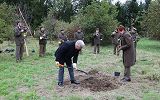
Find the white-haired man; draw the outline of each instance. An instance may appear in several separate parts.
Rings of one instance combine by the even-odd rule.
[[[68,41],[64,42],[56,51],[55,54],[56,60],[55,58],[56,64],[57,65],[59,66],[58,80],[58,84],[59,86],[63,86],[64,70],[64,63],[66,63],[69,73],[70,77],[70,80],[72,84],[80,84],[79,82],[75,80],[74,75],[73,67],[77,69],[77,66],[76,65],[79,53],[79,52],[85,45],[83,41],[81,40],[77,40],[79,41],[74,42],[76,41]],[[72,60],[73,57],[73,62]]]

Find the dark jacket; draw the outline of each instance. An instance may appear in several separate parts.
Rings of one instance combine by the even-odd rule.
[[[65,61],[67,65],[71,65],[72,63],[72,56],[73,58],[73,63],[77,63],[77,61],[79,53],[80,50],[75,49],[75,42],[73,41],[67,41],[65,42],[56,50],[55,55],[56,59],[54,60],[57,61],[61,64],[64,65]]]
[[[58,35],[58,39],[62,42],[67,41],[67,36],[65,34],[59,33]]]
[[[102,34],[100,32],[99,34],[93,33],[94,43],[94,45],[100,44],[101,38],[102,40]]]
[[[76,32],[75,35],[75,40],[84,40],[84,36],[83,32]]]
[[[24,34],[25,30],[22,32],[20,31],[24,29],[17,27],[15,27],[15,32],[14,37],[15,35],[15,41],[16,45],[19,45],[24,44],[24,37],[23,32]]]
[[[39,34],[40,35],[39,40],[39,44],[44,45],[47,43],[47,34],[44,30],[44,32],[40,31]],[[41,37],[41,38],[40,39],[40,37]]]
[[[120,40],[121,38],[121,50],[123,50],[123,62],[124,66],[125,66],[129,67],[135,64],[135,56],[134,45],[131,35],[130,36],[129,32],[125,32],[122,36],[121,34]]]
[[[140,38],[137,32],[130,32],[131,35],[134,42],[138,42]]]
[[[119,38],[120,36],[118,32],[114,32],[111,34],[112,44],[117,45],[119,45]]]

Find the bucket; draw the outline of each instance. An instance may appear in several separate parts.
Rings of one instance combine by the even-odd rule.
[[[114,76],[120,76],[120,72],[114,72]]]

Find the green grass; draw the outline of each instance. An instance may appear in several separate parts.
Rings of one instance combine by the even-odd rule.
[[[83,96],[80,94],[73,93],[75,94],[70,93],[66,96],[61,96],[53,90],[57,83],[56,77],[57,79],[57,73],[58,69],[55,65],[54,58],[53,54],[58,46],[57,41],[52,44],[47,43],[47,55],[43,58],[38,57],[38,41],[34,39],[30,38],[30,42],[28,44],[29,52],[30,56],[28,57],[24,53],[24,58],[22,62],[18,63],[15,62],[15,56],[11,56],[11,54],[5,53],[0,54],[0,99],[9,100],[49,100],[92,100],[103,97],[110,98],[108,97],[115,98],[112,100],[136,100],[136,97],[144,100],[152,100],[147,98],[155,97],[157,99],[151,99],[154,100],[158,100],[160,89],[156,88],[148,83],[144,83],[138,91],[141,93],[139,97],[131,90],[125,91],[117,90],[111,92],[101,93],[94,93],[97,95],[90,94]],[[137,60],[136,65],[132,67],[132,77],[140,77],[149,79],[151,82],[154,81],[159,82],[155,86],[160,88],[159,78],[160,80],[160,41],[149,40],[145,38],[139,41],[137,49]],[[113,75],[113,71],[119,71],[123,74],[123,67],[122,60],[121,56],[117,57],[118,56],[113,55],[112,50],[113,50],[112,46],[101,47],[101,51],[99,55],[94,55],[92,52],[94,48],[89,45],[83,50],[83,54],[79,56],[78,65],[79,69],[85,70],[96,69],[107,74]],[[49,98],[39,92],[42,87],[44,91],[40,91],[49,93]],[[15,44],[12,44],[8,47],[15,48]],[[7,46],[5,42],[2,47],[6,48]],[[154,94],[152,91],[159,91],[159,92]],[[34,49],[36,52],[34,53],[30,52]],[[109,96],[108,93],[112,93]],[[133,97],[130,97],[131,93]],[[38,88],[39,84],[41,87]],[[148,91],[147,93],[144,91]]]
[[[143,100],[160,100],[160,94],[159,94],[155,92],[148,92],[150,93],[145,93],[143,96]]]
[[[140,39],[140,41],[138,43],[138,48],[146,51],[152,52],[156,53],[154,52],[159,53],[160,53],[160,41],[152,40],[150,40],[146,38],[144,38]]]

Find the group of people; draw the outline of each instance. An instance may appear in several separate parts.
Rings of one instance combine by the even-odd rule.
[[[114,54],[120,55],[118,54],[120,53],[118,52],[123,51],[122,58],[123,58],[124,72],[124,76],[121,80],[125,82],[127,82],[131,81],[131,66],[133,66],[135,64],[136,60],[136,49],[137,41],[139,40],[138,35],[136,28],[132,27],[128,32],[126,29],[123,25],[121,25],[112,33],[111,37],[112,35],[113,44],[115,45],[114,50]],[[77,60],[79,53],[84,46],[85,45],[83,41],[84,40],[84,36],[82,33],[81,35],[78,33],[82,32],[80,30],[75,34],[76,36],[74,37],[78,37],[80,36],[82,38],[78,38],[77,41],[74,42],[74,41],[63,42],[59,48],[57,50],[55,54],[56,60],[55,59],[57,66],[59,66],[58,80],[58,84],[59,86],[63,86],[64,68],[64,63],[66,63],[69,72],[71,83],[72,84],[80,84],[79,82],[75,80],[74,76],[74,72],[73,70],[74,68],[77,69]],[[99,50],[100,42],[102,39],[102,35],[99,31],[99,28],[97,28],[95,33],[93,33],[94,41],[94,53],[99,53]]]
[[[96,28],[95,32],[92,34],[94,45],[94,49],[93,53],[96,54],[100,52],[100,42],[102,41],[103,35],[102,33],[101,35],[99,28]],[[69,40],[66,34],[65,35],[65,31],[62,29],[60,33],[58,35],[59,45],[60,45],[64,42]],[[74,41],[80,40],[84,41],[84,34],[81,29],[80,27],[77,31],[77,32],[74,33]]]
[[[75,34],[74,32],[74,36],[75,40],[71,41],[69,41],[63,29],[61,31],[58,35],[59,42],[59,46],[55,53],[55,60],[56,64],[59,68],[58,79],[58,84],[59,86],[63,86],[64,71],[64,67],[68,68],[69,73],[70,77],[70,80],[72,84],[80,84],[74,77],[74,68],[77,69],[77,62],[78,56],[82,49],[85,45],[84,40],[84,34],[81,30],[80,27]],[[135,64],[136,60],[136,47],[138,39],[138,34],[136,28],[132,27],[130,31],[127,31],[125,27],[122,25],[121,25],[111,34],[112,40],[113,45],[114,43],[114,54],[119,55],[119,51],[123,51],[123,55],[122,55],[124,67],[124,76],[122,80],[125,81],[131,81],[130,74],[131,66],[133,66]],[[21,59],[22,60],[24,44],[25,40],[24,42],[25,37],[24,37],[23,33],[27,31],[27,29],[23,27],[22,23],[20,22],[18,22],[16,27],[15,30],[16,51],[16,60],[18,63]],[[39,56],[42,57],[45,55],[47,39],[47,34],[44,27],[40,27],[39,38],[39,43],[40,47],[39,52]],[[94,46],[94,52],[92,53],[96,54],[100,52],[100,42],[102,39],[103,35],[100,33],[99,28],[96,28],[96,30],[94,34],[93,32]],[[66,65],[66,66],[64,65],[65,63]]]
[[[25,45],[24,45],[26,41],[26,39],[28,28],[26,27],[25,26],[21,21],[18,21],[15,28],[15,32],[14,37],[15,35],[16,50],[16,62],[20,62],[22,59],[24,50],[24,46],[27,46]],[[47,38],[47,34],[44,27],[40,27],[39,36],[39,47],[40,45],[39,52],[39,56],[42,57],[45,55],[46,50]]]

